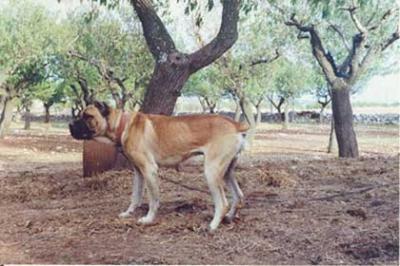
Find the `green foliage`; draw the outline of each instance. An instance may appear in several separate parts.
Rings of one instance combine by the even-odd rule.
[[[113,101],[115,96],[122,97],[125,92],[131,102],[130,105],[140,102],[153,69],[154,63],[142,35],[141,26],[132,8],[129,3],[116,0],[95,0],[99,4],[110,9],[95,6],[91,8],[80,7],[66,19],[56,18],[54,14],[32,1],[21,1],[9,0],[0,7],[0,86],[21,87],[20,96],[39,99],[45,102],[74,101],[80,97],[71,87],[79,88],[79,79],[83,79],[97,98]],[[184,94],[210,98],[216,101],[233,89],[237,89],[254,103],[270,94],[294,98],[308,91],[322,88],[327,89],[321,72],[313,70],[313,60],[308,42],[297,40],[297,31],[282,24],[295,12],[298,20],[308,25],[315,25],[323,40],[325,49],[331,52],[337,62],[342,63],[349,53],[341,39],[331,26],[335,24],[343,33],[343,37],[349,44],[357,30],[345,8],[350,7],[352,0],[271,0],[267,1],[243,0],[241,3],[240,38],[229,53],[217,63],[193,75],[185,86]],[[394,6],[394,2],[387,0],[357,0],[357,16],[364,25],[380,25],[369,36],[369,46],[377,43],[390,36],[398,24],[398,9],[383,24],[378,23],[387,10]],[[186,0],[168,1],[154,0],[157,12],[166,20],[174,13],[164,13],[176,3],[184,6],[186,14],[193,15],[196,27],[203,25],[203,18],[206,13],[221,7],[221,0]],[[399,45],[395,44],[391,49],[381,55],[362,76],[356,87],[360,88],[374,75],[390,73],[398,69],[398,58],[392,54],[399,51]],[[95,61],[102,69],[111,71],[115,77],[121,79],[126,90],[107,80],[99,73],[99,68],[89,61]],[[257,59],[274,57],[275,49],[278,49],[282,57],[275,62],[250,66]],[[84,56],[88,61],[68,56],[68,50],[73,50]]]
[[[300,95],[309,89],[308,85],[310,77],[310,74],[306,67],[299,67],[299,62],[292,62],[286,59],[281,59],[274,74],[275,75],[273,86],[274,90],[273,91],[280,96],[286,99],[292,99]]]
[[[141,32],[132,23],[139,23],[131,21],[133,16],[132,9],[129,13],[121,7],[117,16],[111,16],[106,13],[99,13],[96,18],[87,23],[83,22],[79,13],[72,17],[71,21],[79,34],[80,37],[73,48],[90,60],[96,61],[104,71],[111,70],[114,76],[122,80],[129,93],[134,96],[141,98],[138,92],[143,92],[143,89],[149,80],[154,63],[148,50]],[[115,91],[115,86],[108,88]]]
[[[62,46],[66,42],[64,38],[63,29],[59,24],[55,23],[56,17],[49,13],[45,8],[30,1],[10,1],[0,7],[0,70],[3,74],[3,80],[0,86],[6,88],[10,97],[19,97],[23,95],[28,95],[24,91],[48,78],[55,53],[62,51]]]
[[[224,83],[221,77],[221,73],[216,65],[212,65],[205,68],[192,75],[187,82],[184,87],[183,94],[186,96],[196,96],[211,102],[217,103],[220,100],[224,93]]]
[[[321,36],[325,49],[331,53],[338,65],[343,64],[349,53],[348,48],[351,48],[353,35],[359,33],[347,9],[352,7],[354,1],[346,0],[287,0],[285,1],[275,1],[281,10],[285,10],[284,13],[276,11],[281,14],[284,20],[288,20],[291,14],[296,14],[299,21],[307,25],[314,25]],[[399,16],[399,9],[395,2],[391,0],[354,0],[356,7],[355,14],[362,25],[369,29],[374,28],[368,32],[368,41],[366,47],[371,47],[379,45],[391,36],[396,30],[398,26]],[[400,46],[397,42],[383,53],[379,53],[377,58],[373,61],[360,78],[362,82],[370,79],[373,75],[390,72],[397,69],[392,67],[396,64],[397,58],[392,55],[399,52]],[[361,54],[361,58],[363,58],[368,49],[364,48]],[[298,31],[292,28],[293,37],[298,35]],[[339,34],[332,26],[333,25],[342,33],[343,39]],[[393,10],[387,15],[389,10]],[[302,46],[307,42],[302,42]],[[348,49],[345,43],[347,43]]]

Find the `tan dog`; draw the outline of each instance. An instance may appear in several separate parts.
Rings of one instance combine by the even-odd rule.
[[[79,119],[70,124],[71,135],[77,139],[95,139],[99,141],[108,141],[122,146],[125,155],[133,165],[135,169],[131,201],[127,210],[119,215],[122,217],[129,217],[142,202],[143,181],[146,181],[149,199],[149,209],[148,214],[137,221],[142,224],[148,224],[153,223],[159,206],[159,188],[157,172],[159,166],[168,165],[176,165],[194,155],[203,154],[205,159],[204,173],[215,205],[215,211],[213,219],[210,224],[210,230],[215,230],[224,217],[229,221],[235,217],[237,208],[243,198],[243,194],[234,176],[234,170],[238,155],[244,145],[244,134],[249,129],[247,125],[238,123],[228,118],[217,115],[195,115],[175,117],[145,114],[140,112],[124,113],[120,110],[114,109],[103,103],[97,102],[93,105],[89,105],[81,114]],[[229,211],[228,204],[224,191],[224,182],[228,185],[233,197]]]

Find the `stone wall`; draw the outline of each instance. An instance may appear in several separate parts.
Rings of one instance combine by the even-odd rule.
[[[382,124],[391,125],[389,124],[400,125],[400,114],[393,114],[354,114],[354,122],[362,124]],[[289,112],[289,121],[292,123],[315,123],[319,122],[319,116],[320,116],[318,112],[310,111],[295,112],[291,111],[293,112]],[[279,115],[276,113],[264,112],[266,113],[262,113],[262,122],[280,122]],[[50,121],[64,122],[68,122],[72,120],[72,117],[68,115],[61,115],[57,116],[51,115]],[[32,116],[32,121],[44,121],[44,115],[38,116]],[[331,114],[324,114],[324,122],[329,123],[331,118]],[[231,112],[220,112],[219,114],[225,115],[233,118],[235,113]],[[177,115],[184,115],[187,113],[180,113]],[[23,115],[20,119],[24,119]],[[244,119],[242,115],[241,120]]]

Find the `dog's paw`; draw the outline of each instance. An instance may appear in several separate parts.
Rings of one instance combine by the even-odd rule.
[[[227,215],[223,218],[222,222],[226,224],[232,223],[235,217],[235,215]]]
[[[219,222],[217,223],[213,221],[213,222],[210,223],[208,227],[208,229],[209,233],[213,234],[217,229],[220,223]]]
[[[124,211],[126,212],[123,212],[119,214],[119,218],[127,218],[131,216],[132,214],[132,212],[128,211]]]
[[[142,217],[137,221],[138,224],[145,225],[153,224],[154,220],[154,218],[146,216]]]

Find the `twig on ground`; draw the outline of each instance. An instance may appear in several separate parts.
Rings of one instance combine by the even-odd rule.
[[[348,191],[341,192],[333,195],[322,197],[312,198],[307,201],[329,200],[330,200],[337,197],[342,197],[355,194],[360,194],[377,188],[386,187],[394,185],[398,186],[398,184],[396,183],[388,183],[390,184],[376,185],[372,186],[368,186],[358,190]]]

